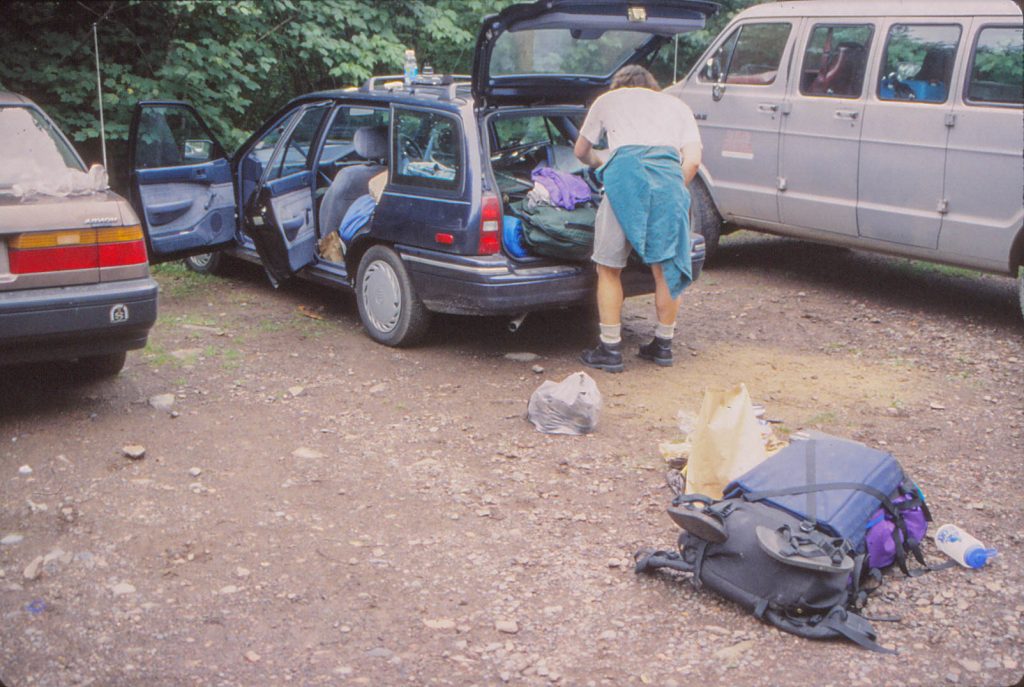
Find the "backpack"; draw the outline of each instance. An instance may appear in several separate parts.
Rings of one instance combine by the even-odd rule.
[[[523,240],[530,253],[554,258],[581,261],[588,261],[593,251],[596,208],[592,206],[581,206],[571,211],[545,205],[538,205],[531,209],[524,200],[512,204],[509,210],[523,222]]]
[[[859,591],[850,587],[850,580],[859,578],[858,560],[851,556],[852,548],[847,540],[834,537],[782,510],[763,503],[734,498],[713,501],[700,495],[678,495],[669,513],[684,530],[678,538],[678,552],[643,550],[637,553],[635,572],[643,573],[665,568],[691,573],[694,587],[706,587],[783,631],[811,639],[847,639],[874,651],[896,653],[877,644],[877,635],[871,623],[852,609]]]
[[[921,492],[892,455],[855,442],[819,434],[797,438],[790,444],[726,486],[724,499],[716,501],[698,495],[676,496],[668,513],[684,531],[679,537],[679,552],[638,551],[636,572],[668,568],[692,573],[694,585],[708,587],[784,631],[812,639],[846,638],[872,650],[892,653],[877,644],[877,636],[870,622],[854,611],[864,605],[867,594],[865,582],[881,583],[881,568],[897,563],[904,574],[915,575],[949,566],[927,567],[919,547],[931,518]],[[906,564],[908,552],[924,567],[910,571]]]

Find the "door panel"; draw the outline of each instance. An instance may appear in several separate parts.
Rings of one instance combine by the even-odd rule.
[[[864,79],[874,26],[862,24],[817,24],[809,28],[802,60],[799,83],[792,84],[783,124],[780,157],[780,172],[784,188],[779,195],[780,220],[787,225],[857,236],[856,216],[859,148],[865,101],[863,95]]]
[[[255,212],[249,217],[250,234],[270,279],[275,285],[315,260],[316,236],[313,220],[313,191],[311,185],[311,172],[306,171],[266,183],[258,192],[254,206]]]
[[[668,90],[681,96],[691,107],[699,124],[704,152],[703,159],[714,180],[715,196],[723,215],[729,218],[745,217],[770,222],[778,222],[779,142],[786,79],[784,66],[789,58],[788,38],[791,32],[791,24],[770,22],[739,25],[723,42],[705,68],[693,76],[682,89],[672,88]]]
[[[947,142],[952,105],[949,95],[957,47],[961,32],[960,24],[920,25],[897,23],[890,27],[878,77],[876,96],[866,104],[862,131],[857,218],[860,236],[906,245],[933,249],[937,247],[944,208],[943,192]]]
[[[230,166],[225,153],[190,105],[176,102],[140,102],[136,107],[130,134],[130,159],[133,165],[131,185],[132,203],[146,231],[151,262],[159,262],[206,251],[230,244],[234,237],[236,225],[236,204]]]
[[[1013,241],[1024,220],[1024,206],[1021,201],[1024,179],[1021,152],[1024,148],[1024,130],[1021,106],[1024,102],[1024,91],[1019,64],[1023,41],[1021,27],[1005,26],[1005,18],[988,20],[978,17],[974,21],[981,29],[976,37],[964,94],[964,103],[956,106],[953,124],[949,131],[949,146],[946,160],[945,197],[949,202],[948,213],[943,218],[938,250],[947,255],[983,262],[994,269],[1006,269]]]

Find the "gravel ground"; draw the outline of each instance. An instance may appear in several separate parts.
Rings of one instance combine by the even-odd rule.
[[[496,319],[439,318],[422,347],[399,351],[375,345],[362,333],[352,297],[300,283],[274,292],[256,269],[241,265],[225,278],[200,278],[173,267],[160,270],[161,316],[147,349],[133,354],[119,378],[92,384],[70,382],[66,366],[8,368],[0,374],[0,678],[7,687],[27,685],[689,685],[1012,685],[1024,676],[1023,516],[1018,492],[1024,449],[1024,332],[1013,282],[786,240],[743,235],[724,241],[721,258],[686,295],[672,369],[661,369],[631,358],[623,375],[594,374],[606,403],[597,433],[585,437],[543,436],[524,420],[527,398],[544,379],[559,380],[580,368],[574,357],[592,338],[593,320],[587,312],[532,315],[514,336]],[[899,657],[872,654],[847,643],[816,643],[780,633],[678,575],[634,576],[631,553],[643,546],[669,547],[675,539],[659,442],[680,440],[677,412],[697,413],[705,387],[744,382],[783,434],[812,427],[890,450],[925,489],[938,523],[956,522],[1001,552],[981,571],[954,569],[910,579],[892,573],[867,607],[871,616],[899,616],[899,623],[877,623],[883,644],[899,650]],[[650,298],[627,303],[625,341],[631,350],[653,329]],[[943,559],[929,542],[929,560]]]

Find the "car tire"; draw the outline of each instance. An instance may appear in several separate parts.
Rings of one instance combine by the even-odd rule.
[[[400,347],[410,346],[419,341],[428,329],[431,315],[416,294],[410,278],[402,260],[392,249],[382,245],[376,245],[367,250],[360,260],[356,280],[356,297],[360,318],[367,332],[372,339],[387,346]]]
[[[190,271],[201,274],[212,275],[218,275],[223,273],[228,259],[222,252],[218,251],[203,253],[190,256],[183,260],[184,264]]]
[[[124,367],[127,355],[125,351],[115,353],[79,358],[76,369],[79,378],[88,380],[99,379],[116,376]]]
[[[691,230],[702,235],[705,241],[705,265],[713,259],[718,249],[722,228],[722,218],[714,204],[710,194],[703,182],[698,178],[692,181],[689,187],[691,195],[690,216],[690,222]]]

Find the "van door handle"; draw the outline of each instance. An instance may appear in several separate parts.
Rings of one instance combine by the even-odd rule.
[[[840,119],[855,120],[858,118],[860,112],[856,111],[836,110],[835,113],[835,117]]]
[[[779,107],[778,104],[770,103],[762,103],[757,105],[757,111],[762,113],[771,114],[777,112]]]

